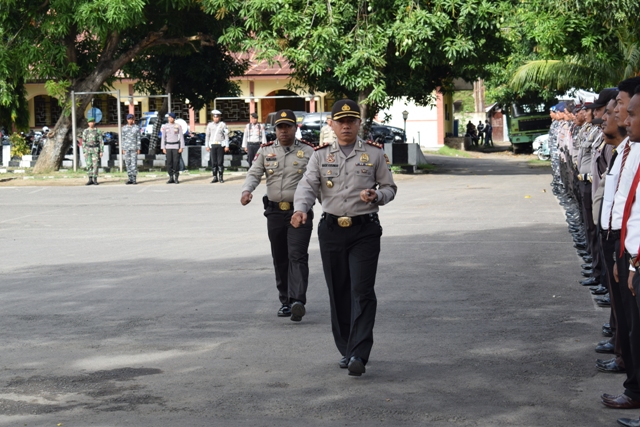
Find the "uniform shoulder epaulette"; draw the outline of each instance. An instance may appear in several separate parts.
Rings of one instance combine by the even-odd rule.
[[[314,150],[317,151],[331,146],[333,144],[327,144],[323,145],[319,145],[316,147],[314,147]]]
[[[270,141],[264,144],[261,144],[260,148],[267,147],[273,145],[275,141]]]
[[[367,144],[378,148],[381,149],[385,148],[384,147],[382,144],[369,140],[365,142],[367,143]]]
[[[298,141],[315,149],[315,146],[313,144],[308,142],[304,140],[298,140]]]

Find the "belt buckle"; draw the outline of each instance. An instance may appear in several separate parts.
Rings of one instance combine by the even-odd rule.
[[[348,217],[344,216],[346,217],[338,217],[337,220],[338,225],[343,228],[347,228],[352,226],[352,218]]]
[[[278,205],[280,210],[283,211],[287,211],[291,209],[291,204],[288,202],[279,202]]]

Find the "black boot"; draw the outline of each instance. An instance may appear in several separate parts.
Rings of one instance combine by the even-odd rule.
[[[93,184],[95,185],[99,185],[97,179],[97,177],[93,177]]]
[[[88,177],[88,182],[84,185],[93,185],[93,181],[92,177]]]
[[[137,185],[137,180],[136,182],[137,177],[135,175],[133,176],[132,177],[132,182],[130,182],[134,185]]]
[[[169,181],[168,179],[167,184],[170,184],[175,183],[173,175],[170,175],[169,177]]]
[[[174,180],[175,184],[179,184],[179,174],[175,174]]]
[[[127,180],[126,185],[130,185],[133,184],[133,181],[131,176],[129,176],[128,181]]]
[[[223,174],[223,168],[220,168],[219,173],[219,181],[220,183],[224,183]]]
[[[213,179],[212,179],[211,183],[217,183],[218,181],[217,172],[217,168],[212,168]]]

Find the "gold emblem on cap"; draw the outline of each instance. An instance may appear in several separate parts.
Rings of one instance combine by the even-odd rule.
[[[363,162],[367,162],[369,161],[369,157],[368,154],[364,153],[360,156],[360,161]]]
[[[343,110],[341,111],[351,111],[351,109],[348,104],[344,104],[341,109]]]
[[[287,116],[286,112],[282,112],[281,117],[286,117]]]
[[[326,185],[328,188],[332,188],[334,185],[332,181],[330,180],[329,179],[326,183]]]
[[[296,156],[299,158],[304,158],[304,151],[300,150],[298,152],[297,150]]]

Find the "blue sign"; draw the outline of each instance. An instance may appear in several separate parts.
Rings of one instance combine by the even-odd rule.
[[[93,107],[87,111],[86,119],[87,118],[88,119],[92,117],[94,118],[96,123],[100,122],[102,118],[102,113],[100,109]]]

